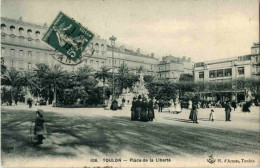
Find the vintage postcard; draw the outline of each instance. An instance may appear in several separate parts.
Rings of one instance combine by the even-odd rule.
[[[101,168],[126,167],[260,167],[260,80],[259,7],[259,0],[106,0],[0,0],[1,6],[1,167],[74,167],[88,168],[97,167]]]

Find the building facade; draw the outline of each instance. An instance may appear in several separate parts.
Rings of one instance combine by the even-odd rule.
[[[230,58],[220,60],[216,60],[204,62],[199,62],[194,64],[194,78],[195,82],[212,82],[210,81],[218,82],[222,82],[229,81],[241,78],[259,78],[259,43],[254,43],[252,47],[251,48],[251,54],[247,55]]]
[[[244,79],[253,78],[259,80],[260,75],[259,68],[260,63],[259,60],[260,55],[259,52],[259,43],[254,43],[251,49],[251,54],[247,55],[230,58],[218,60],[209,61],[205,62],[199,62],[194,64],[194,82],[226,82],[235,80],[243,78]],[[204,94],[205,99],[209,98],[215,100],[221,100],[230,99],[234,100],[241,101],[245,100],[246,90],[235,90],[235,93],[231,91],[220,91],[217,97],[212,97],[211,93]]]
[[[95,51],[93,55],[87,58],[84,62],[80,64],[75,66],[71,66],[65,65],[61,63],[55,59],[60,53],[55,52],[54,49],[45,44],[41,39],[43,35],[48,29],[47,24],[41,25],[25,22],[21,18],[17,20],[6,18],[1,17],[1,53],[2,63],[9,68],[13,67],[14,68],[21,71],[29,71],[34,69],[36,64],[40,63],[44,63],[48,65],[52,65],[57,64],[61,66],[66,70],[71,71],[76,70],[76,69],[85,65],[89,65],[91,67],[95,70],[99,70],[102,65],[106,65],[112,68],[112,48],[108,44],[107,40],[103,39],[98,36],[93,39],[91,43],[88,47],[90,48],[94,48]],[[130,70],[134,73],[142,66],[143,72],[146,74],[155,74],[157,71],[157,65],[159,61],[158,59],[154,58],[154,54],[149,55],[145,55],[141,53],[139,48],[137,51],[130,50],[121,46],[119,47],[114,47],[114,65],[115,71],[120,65],[124,64],[128,66]],[[87,56],[87,52],[83,52],[83,57]]]
[[[157,77],[159,80],[168,79],[171,81],[175,82],[179,81],[181,74],[188,74],[192,75],[193,73],[193,65],[190,58],[186,59],[186,57],[178,58],[180,57],[169,56],[165,56],[161,59],[163,60],[159,62],[158,66],[158,70]]]

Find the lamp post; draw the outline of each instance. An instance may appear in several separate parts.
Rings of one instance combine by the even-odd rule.
[[[115,97],[114,81],[114,50],[115,42],[117,39],[117,38],[113,36],[108,39],[111,41],[112,51],[112,80],[113,78],[112,82],[113,80],[112,86],[113,92],[112,97],[112,101],[114,101]]]

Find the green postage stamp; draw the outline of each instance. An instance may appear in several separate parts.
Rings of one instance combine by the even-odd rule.
[[[60,12],[49,28],[48,30],[43,37],[42,40],[54,48],[61,53],[65,55],[70,59],[74,61],[78,61],[77,60],[90,42],[94,37],[95,36],[93,33],[82,26],[74,20],[66,15],[64,13]]]

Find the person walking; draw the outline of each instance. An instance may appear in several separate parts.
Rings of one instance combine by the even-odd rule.
[[[212,121],[213,122],[215,117],[214,116],[214,110],[212,108],[209,116],[209,121]]]
[[[153,102],[153,98],[150,98],[148,104],[148,117],[149,121],[153,121],[154,117],[155,119],[154,111]]]
[[[190,99],[189,102],[188,109],[192,109],[193,105],[192,101]]]
[[[141,111],[140,120],[146,122],[148,121],[148,103],[145,97],[143,97],[141,105]]]
[[[176,106],[175,111],[177,113],[181,113],[182,109],[181,108],[181,104],[179,100],[176,101],[176,105],[175,108]]]
[[[232,108],[231,107],[230,102],[226,102],[225,107],[225,113],[226,121],[232,121],[230,120],[231,116],[231,112]]]
[[[198,111],[196,106],[193,106],[192,109],[193,113],[192,111],[192,119],[193,123],[199,123],[197,122],[198,118]]]
[[[235,111],[237,107],[237,105],[235,101],[232,101],[232,104],[231,104],[234,110]]]
[[[37,110],[36,113],[36,117],[34,123],[35,123],[34,128],[34,135],[36,136],[37,140],[36,144],[43,144],[43,139],[45,139],[44,135],[48,134],[47,133],[46,128],[44,122],[45,122],[43,116],[41,112],[43,111],[41,110]]]
[[[137,119],[136,114],[136,97],[134,97],[132,102],[131,111],[131,120],[136,120]]]
[[[160,99],[158,104],[159,108],[159,112],[162,112],[163,106],[164,105],[162,99]]]
[[[176,107],[175,106],[174,100],[172,98],[169,103],[170,104],[169,108],[169,112],[175,112]]]
[[[138,100],[137,100],[135,105],[136,109],[135,114],[136,112],[136,120],[139,120],[140,118],[141,112],[142,102],[142,98],[140,94],[138,97]]]

